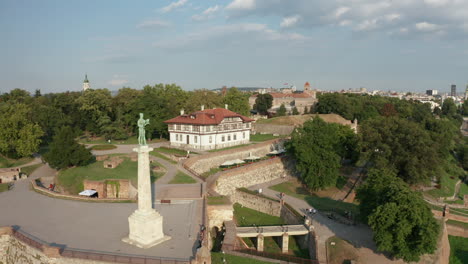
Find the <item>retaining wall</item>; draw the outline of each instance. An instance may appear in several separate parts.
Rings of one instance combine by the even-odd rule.
[[[281,205],[279,201],[266,198],[261,196],[248,193],[240,190],[236,190],[230,197],[231,203],[238,203],[246,207],[260,212],[279,217],[281,214]]]
[[[197,156],[189,158],[184,162],[184,166],[192,170],[198,174],[201,174],[208,171],[212,168],[217,168],[223,163],[230,160],[240,159],[242,160],[248,157],[250,153],[255,156],[262,157],[268,153],[278,144],[282,145],[283,141],[282,139],[275,139],[243,147],[225,150]]]
[[[468,229],[458,226],[451,225],[446,223],[447,230],[449,235],[463,237],[468,238]]]
[[[218,177],[215,183],[209,188],[212,188],[221,195],[232,195],[238,187],[239,188],[246,187],[271,181],[280,178],[288,177],[292,176],[292,162],[286,158],[275,158],[266,160],[237,168],[224,171],[218,173]]]
[[[258,124],[256,122],[253,126],[253,130],[258,134],[258,133],[263,134],[274,134],[285,135],[289,135],[291,134],[295,127],[291,125],[280,125],[262,124]]]

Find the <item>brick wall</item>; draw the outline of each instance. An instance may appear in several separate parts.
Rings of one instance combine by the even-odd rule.
[[[107,180],[98,181],[84,180],[83,182],[85,190],[92,189],[96,190],[98,192],[99,198],[119,198],[126,199],[132,197],[136,197],[131,195],[130,194],[130,181],[126,179],[109,179]]]
[[[254,129],[255,133],[272,134],[286,135],[290,135],[294,129],[294,126],[290,125],[280,125],[262,124],[254,124],[253,127],[253,131]]]
[[[106,198],[107,196],[107,189],[105,186],[105,182],[103,181],[97,181],[85,180],[83,181],[84,189],[87,190],[91,190],[93,189],[97,191],[98,193],[99,198]]]
[[[210,232],[213,227],[218,226],[216,227],[221,228],[224,222],[227,221],[232,221],[233,219],[233,208],[231,204],[227,205],[208,205],[207,210],[208,218],[209,220],[208,225]]]
[[[246,187],[271,181],[278,178],[292,176],[291,167],[291,162],[284,158],[273,158],[275,159],[270,159],[244,166],[238,168],[220,172],[217,180],[214,184],[214,186],[209,186],[222,195],[232,195],[237,188]]]
[[[184,162],[184,166],[186,166],[195,171],[196,173],[201,174],[208,171],[212,168],[218,167],[226,161],[238,159],[244,159],[248,157],[250,152],[255,156],[262,157],[271,151],[273,146],[277,144],[282,144],[283,140],[279,139],[275,139],[243,147],[210,153],[208,154],[192,157],[188,159]]]
[[[235,190],[235,192],[229,197],[233,203],[237,203],[241,204],[241,205],[260,212],[279,217],[281,213],[281,206],[279,202],[271,199],[265,198],[261,196],[248,193],[244,192],[240,190]]]

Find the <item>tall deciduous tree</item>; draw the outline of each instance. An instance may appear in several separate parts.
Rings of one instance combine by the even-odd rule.
[[[23,157],[31,155],[37,151],[41,142],[41,137],[43,134],[41,127],[30,119],[31,115],[31,108],[23,103],[15,103],[14,101],[11,103],[4,103],[0,104],[0,151],[1,153],[14,158]]]
[[[254,109],[258,111],[259,114],[265,115],[269,112],[267,112],[272,106],[273,98],[271,94],[259,94],[256,99],[255,102]]]
[[[66,126],[59,129],[53,140],[49,146],[49,150],[44,156],[44,160],[48,162],[50,166],[56,169],[63,169],[72,166],[83,166],[88,164],[95,160],[90,151],[83,145],[80,144],[75,141],[76,134],[70,127]]]
[[[240,114],[245,116],[249,115],[250,107],[248,101],[248,99],[249,95],[241,92],[237,88],[233,87],[228,90],[228,91],[226,95],[223,99],[223,103],[228,105],[229,110]]]
[[[303,180],[309,188],[315,190],[324,188],[335,185],[338,177],[339,169],[341,165],[340,160],[346,156],[348,151],[356,151],[340,147],[340,145],[346,145],[346,141],[352,141],[356,137],[350,128],[335,124],[328,124],[317,116],[313,120],[305,122],[302,127],[298,128],[292,133],[292,137],[290,141],[287,145],[288,150],[297,161],[297,168],[300,173]]]
[[[188,98],[185,104],[184,110],[188,113],[200,110],[202,105],[204,105],[205,109],[211,109],[224,106],[222,102],[223,99],[220,94],[215,92],[204,89],[199,90],[195,90],[188,93]]]
[[[439,227],[426,203],[422,198],[421,194],[410,189],[408,185],[398,178],[393,171],[386,169],[381,170],[371,169],[368,174],[367,181],[357,190],[357,197],[360,201],[360,209],[361,213],[367,220],[374,233],[374,238],[379,250],[391,252],[395,257],[404,259],[406,261],[418,261],[420,256],[427,253],[431,253],[436,249]]]
[[[363,148],[370,159],[376,167],[384,167],[396,169],[398,176],[408,183],[419,183],[430,180],[434,176],[438,174],[440,158],[437,147],[432,140],[428,131],[424,130],[420,125],[402,118],[395,117],[371,119],[361,123],[360,132]]]

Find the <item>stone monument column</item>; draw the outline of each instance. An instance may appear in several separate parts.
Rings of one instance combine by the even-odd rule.
[[[123,239],[123,241],[141,248],[149,248],[170,239],[170,237],[163,234],[163,218],[152,206],[151,184],[150,177],[150,173],[149,152],[154,149],[146,145],[144,126],[149,123],[149,120],[143,120],[143,114],[140,114],[140,120],[137,122],[140,130],[139,140],[140,146],[132,150],[138,153],[138,209],[128,218],[129,224],[129,236]]]

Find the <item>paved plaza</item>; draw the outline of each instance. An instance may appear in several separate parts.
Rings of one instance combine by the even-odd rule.
[[[39,194],[29,189],[29,179],[16,182],[13,190],[0,193],[0,226],[17,226],[23,231],[49,243],[53,243],[71,248],[128,254],[178,258],[189,258],[193,255],[197,245],[197,235],[201,225],[202,205],[202,200],[178,200],[176,204],[155,204],[155,208],[164,218],[164,233],[173,238],[150,249],[141,249],[122,242],[121,239],[128,236],[128,216],[134,212],[137,207],[137,203],[95,203],[56,199]],[[52,175],[56,172],[45,165],[36,170],[30,178]]]

